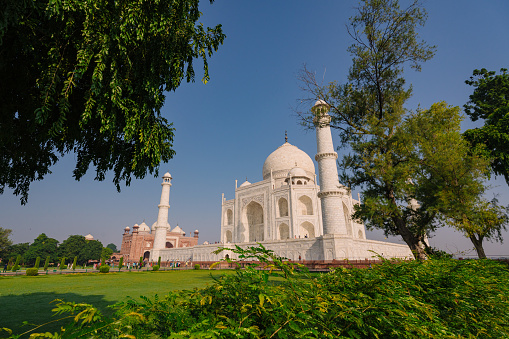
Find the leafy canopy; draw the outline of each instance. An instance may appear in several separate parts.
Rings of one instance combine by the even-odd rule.
[[[206,28],[197,22],[201,14],[198,9],[199,0],[143,0],[121,1],[93,0],[39,0],[29,1],[7,0],[2,2],[0,13],[0,161],[0,194],[7,186],[26,203],[31,182],[43,179],[60,157],[72,152],[76,154],[76,165],[73,174],[76,180],[82,178],[92,164],[95,168],[95,180],[104,180],[107,172],[113,171],[113,181],[119,191],[122,182],[129,186],[132,177],[142,178],[148,173],[157,175],[160,162],[167,162],[175,153],[172,147],[174,132],[173,125],[159,114],[165,100],[165,91],[173,91],[184,81],[195,81],[194,60],[203,60],[203,83],[209,81],[208,60],[225,38],[221,26]]]
[[[491,159],[491,168],[494,174],[503,176],[509,185],[509,75],[506,69],[501,69],[499,74],[493,71],[488,71],[484,68],[480,70],[474,70],[473,75],[466,83],[474,88],[474,92],[469,98],[469,102],[464,106],[465,112],[474,122],[481,118],[484,122],[484,126],[479,128],[471,129],[464,132],[465,137],[470,141],[475,148],[480,149],[484,152],[486,158]]]

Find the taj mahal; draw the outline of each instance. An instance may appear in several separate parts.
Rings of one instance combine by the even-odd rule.
[[[140,233],[129,233],[129,228],[125,228],[121,250],[121,255],[127,256],[135,250],[139,253],[145,253],[144,257],[156,262],[160,256],[162,261],[218,261],[226,256],[236,260],[235,252],[224,251],[219,254],[212,253],[219,247],[232,248],[236,245],[245,248],[260,243],[280,256],[293,260],[315,260],[370,259],[377,255],[387,258],[414,258],[408,247],[404,245],[366,239],[366,233],[364,225],[352,219],[354,207],[360,201],[353,198],[349,189],[339,183],[336,160],[338,156],[334,149],[330,127],[330,118],[327,105],[322,101],[317,101],[313,107],[317,146],[316,160],[318,165],[318,183],[314,163],[308,154],[286,141],[267,157],[262,168],[262,181],[251,183],[246,181],[240,185],[235,184],[235,199],[226,200],[223,193],[221,200],[220,244],[198,244],[198,230],[187,238],[180,228],[172,230],[168,222],[170,188],[172,177],[168,172],[163,176],[162,189],[158,217],[151,230],[145,226],[145,237],[151,241],[142,241],[143,250],[133,245]]]

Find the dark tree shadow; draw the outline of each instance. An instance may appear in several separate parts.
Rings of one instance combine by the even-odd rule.
[[[40,292],[38,293],[29,293],[21,295],[12,295],[0,296],[0,328],[4,327],[9,328],[13,331],[13,334],[20,334],[30,330],[37,326],[67,316],[65,315],[58,315],[54,316],[52,310],[55,306],[54,300],[59,299],[67,301],[91,304],[96,307],[105,315],[110,315],[115,311],[106,306],[111,305],[111,301],[106,301],[103,295],[83,295],[71,293],[54,293]],[[53,333],[60,331],[60,328],[73,319],[67,319],[64,321],[53,322],[37,329],[36,333],[47,332]],[[7,332],[1,331],[0,338],[6,338],[9,336]],[[30,325],[23,325],[23,321],[27,321]],[[30,333],[23,336],[22,338],[28,338]]]

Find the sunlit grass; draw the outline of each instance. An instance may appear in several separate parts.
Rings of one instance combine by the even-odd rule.
[[[90,303],[107,313],[112,311],[106,307],[129,297],[137,298],[141,295],[152,297],[156,294],[163,295],[172,290],[192,289],[196,287],[203,287],[212,282],[211,272],[215,277],[232,271],[188,270],[184,271],[146,272],[130,272],[102,274],[98,273],[86,274],[52,275],[31,277],[23,276],[0,277],[0,328],[5,327],[13,329],[17,333],[21,333],[31,327],[19,328],[23,321],[27,321],[32,324],[42,324],[51,320],[53,304],[50,303],[57,298],[69,301]],[[62,324],[55,324],[52,331],[57,331]]]

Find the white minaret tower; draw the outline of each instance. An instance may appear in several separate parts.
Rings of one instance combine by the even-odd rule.
[[[333,234],[347,235],[347,231],[346,227],[342,201],[342,195],[347,192],[339,184],[337,167],[336,162],[338,156],[334,149],[330,127],[331,118],[328,113],[329,107],[326,102],[320,100],[315,103],[312,109],[315,116],[313,121],[316,129],[317,145],[317,153],[314,159],[318,162],[320,191],[318,195],[321,201],[322,210],[323,230],[324,235]]]
[[[168,212],[170,207],[169,202],[170,190],[172,177],[168,171],[167,173],[163,175],[162,190],[161,194],[160,203],[158,206],[159,209],[157,222],[155,228],[154,243],[151,258],[151,260],[156,260],[159,256],[159,250],[164,249],[166,245],[166,236],[168,229]]]

